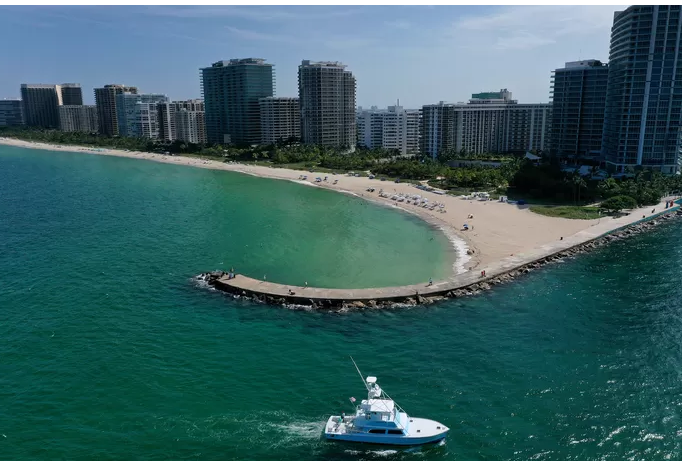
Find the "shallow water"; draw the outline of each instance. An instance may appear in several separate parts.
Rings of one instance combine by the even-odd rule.
[[[574,260],[549,266],[478,297],[443,302],[432,306],[337,314],[267,307],[196,287],[190,277],[197,272],[232,264],[243,271],[268,271],[268,279],[347,284],[404,283],[429,276],[430,268],[448,270],[441,251],[448,242],[414,218],[336,193],[233,174],[125,159],[0,148],[0,453],[8,459],[294,459],[409,460],[413,459],[518,460],[676,459],[680,450],[680,384],[682,328],[680,223],[664,224],[651,233],[614,244]],[[351,411],[349,396],[362,397],[362,385],[347,356],[352,355],[411,415],[437,419],[452,428],[445,444],[401,450],[326,443],[319,436],[328,414]],[[315,220],[302,210],[303,203],[316,213]]]

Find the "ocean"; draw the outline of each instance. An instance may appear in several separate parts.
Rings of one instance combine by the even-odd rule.
[[[680,222],[665,223],[650,233],[614,243],[590,254],[547,267],[479,296],[421,307],[329,313],[266,306],[199,287],[191,277],[206,270],[235,268],[239,272],[284,283],[340,287],[366,287],[415,283],[443,276],[451,270],[446,237],[416,218],[345,195],[278,180],[122,158],[0,147],[0,459],[34,459],[365,460],[571,460],[675,459],[681,450],[682,290]],[[348,356],[353,356],[364,374],[377,376],[381,385],[410,415],[438,420],[452,429],[444,445],[407,449],[335,444],[320,439],[327,416],[353,410],[348,397],[362,398],[364,388]]]

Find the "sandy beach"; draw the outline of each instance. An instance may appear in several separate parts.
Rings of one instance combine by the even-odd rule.
[[[465,200],[459,197],[437,194],[420,190],[410,183],[397,183],[373,179],[287,169],[224,162],[187,157],[99,148],[88,148],[80,146],[54,145],[0,137],[0,144],[22,147],[58,151],[82,152],[88,154],[126,157],[195,167],[239,172],[260,177],[280,179],[306,183],[318,187],[352,194],[374,202],[400,209],[416,215],[444,231],[453,244],[457,253],[457,260],[452,268],[455,274],[470,269],[484,269],[488,265],[510,256],[520,254],[573,235],[607,220],[623,225],[633,221],[636,217],[651,211],[652,207],[634,211],[631,215],[615,219],[606,217],[599,220],[576,220],[543,216],[530,211],[527,206],[520,206],[494,201]],[[445,213],[416,206],[405,202],[399,203],[388,198],[379,197],[380,188],[389,194],[417,194],[428,199],[430,203],[437,202],[444,204]],[[316,178],[326,176],[329,180],[317,183]],[[464,222],[470,226],[469,230],[462,230]],[[307,175],[307,181],[300,180],[301,175]],[[368,192],[367,188],[374,188],[376,192]],[[474,254],[468,255],[468,250],[472,250]]]

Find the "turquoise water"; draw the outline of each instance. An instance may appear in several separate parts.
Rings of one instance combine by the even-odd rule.
[[[268,265],[268,279],[308,277],[310,283],[354,283],[362,277],[366,284],[427,277],[431,258],[437,258],[446,242],[407,215],[366,204],[350,197],[278,181],[123,159],[0,148],[0,459],[543,460],[676,459],[682,446],[682,248],[679,245],[680,222],[534,273],[476,298],[439,303],[425,308],[355,311],[343,315],[268,307],[194,287],[191,274],[219,266],[220,262],[250,271]],[[437,419],[453,429],[444,445],[410,450],[334,445],[319,438],[325,420],[331,414],[350,410],[349,396],[362,397],[362,385],[347,356],[353,355],[364,373],[378,376],[381,384],[411,415]],[[313,219],[302,211],[302,200],[323,215]],[[433,259],[434,271],[448,262]]]

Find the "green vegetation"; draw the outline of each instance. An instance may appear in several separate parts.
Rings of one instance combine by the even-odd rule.
[[[633,209],[637,207],[637,201],[631,197],[626,195],[618,195],[609,198],[600,204],[600,207],[611,212],[619,212],[624,209]]]
[[[573,206],[552,206],[534,205],[529,208],[533,212],[547,216],[571,219],[598,219],[603,211],[595,207]]]
[[[357,148],[354,152],[344,149],[322,146],[300,144],[297,139],[290,139],[270,145],[244,146],[200,145],[178,141],[170,143],[145,139],[110,137],[87,133],[68,133],[51,130],[0,128],[0,135],[31,141],[165,153],[215,158],[220,160],[262,164],[275,167],[334,173],[354,172],[362,175],[370,173],[380,178],[397,179],[406,182],[427,181],[430,186],[446,190],[452,194],[468,193],[472,191],[487,191],[494,197],[506,195],[513,199],[525,199],[527,203],[547,205],[567,205],[560,208],[534,207],[536,212],[566,217],[594,213],[580,206],[619,196],[629,196],[640,206],[657,204],[664,195],[679,194],[682,190],[682,175],[667,176],[651,171],[637,171],[633,178],[623,179],[610,178],[601,180],[563,171],[558,159],[544,158],[538,163],[525,159],[523,154],[474,154],[451,150],[443,152],[435,159],[424,156],[402,157],[397,150]],[[475,165],[464,167],[451,167],[447,164],[454,159],[479,160],[494,160],[502,162],[499,167]]]

